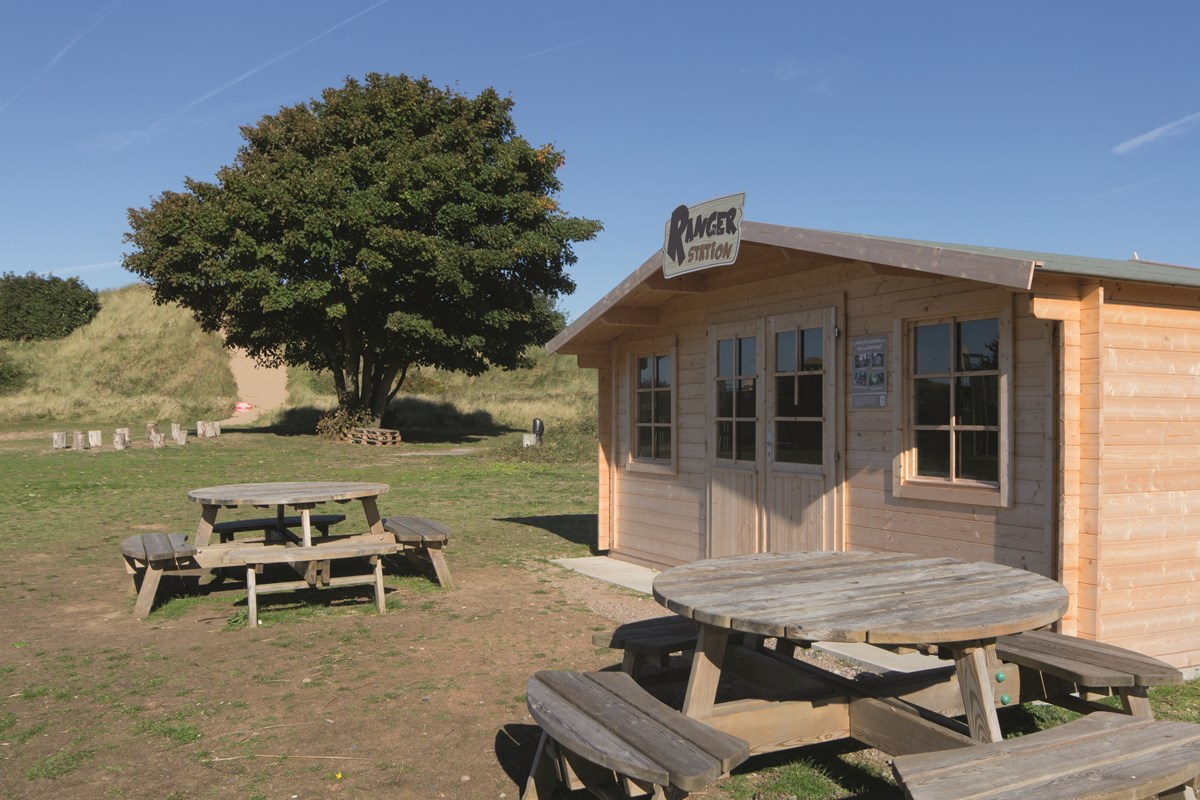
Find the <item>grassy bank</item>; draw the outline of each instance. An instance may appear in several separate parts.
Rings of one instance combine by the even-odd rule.
[[[114,425],[134,426],[151,421],[221,419],[229,415],[238,394],[220,337],[202,332],[189,313],[176,306],[155,306],[148,288],[137,285],[101,293],[101,313],[90,323],[62,340],[0,344],[6,357],[24,375],[19,387],[0,396],[0,425],[7,430],[40,428],[57,424],[78,429]]]

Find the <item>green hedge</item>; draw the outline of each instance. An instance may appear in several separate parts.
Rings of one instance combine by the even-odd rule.
[[[62,338],[91,321],[100,310],[98,294],[75,278],[42,277],[32,272],[22,277],[10,272],[0,276],[0,340],[24,341]]]

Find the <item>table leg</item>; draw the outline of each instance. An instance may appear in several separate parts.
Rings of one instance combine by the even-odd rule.
[[[701,624],[692,666],[682,710],[685,715],[697,719],[704,719],[712,715],[726,649],[731,630]]]
[[[209,543],[213,529],[213,525],[216,519],[219,507],[215,505],[203,505],[201,519],[198,525],[194,542],[194,546],[198,548],[206,547]]]
[[[990,675],[989,662],[995,660],[995,641],[953,645],[949,647],[953,655],[967,721],[972,739],[984,743],[1001,741],[1003,737],[1000,729]]]
[[[375,497],[362,497],[361,501],[370,533],[382,537],[385,533],[381,517],[377,505]]]
[[[152,609],[160,579],[162,575],[162,569],[154,566],[147,562],[145,571],[142,578],[141,586],[135,608],[134,615],[136,619],[144,619]]]
[[[309,508],[300,508],[301,517],[302,537],[302,543],[304,547],[311,547],[311,512]]]
[[[246,578],[248,619],[248,626],[252,629],[257,628],[257,609],[256,586],[256,571],[254,565],[247,565]]]

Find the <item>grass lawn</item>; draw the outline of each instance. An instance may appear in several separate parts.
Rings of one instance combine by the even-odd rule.
[[[157,450],[55,452],[47,437],[0,441],[0,775],[5,797],[186,798],[517,798],[538,736],[524,706],[524,680],[540,668],[596,669],[615,663],[615,654],[591,646],[591,632],[661,610],[652,600],[563,571],[548,559],[588,555],[596,524],[596,466],[571,447],[523,451],[516,433],[439,440],[432,435],[396,448],[372,448],[251,430]],[[443,521],[454,533],[446,556],[459,589],[444,592],[425,575],[401,570],[388,577],[388,614],[377,615],[367,593],[355,590],[276,594],[260,598],[262,629],[247,631],[241,586],[165,587],[164,599],[146,621],[138,622],[116,544],[131,532],[194,532],[200,509],[185,498],[188,489],[212,484],[284,480],[381,481],[392,487],[379,501],[383,514],[416,514]],[[900,798],[884,761],[848,743],[835,743],[776,757],[758,757],[703,796],[727,800]],[[1163,717],[1200,721],[1200,693],[1195,683],[1152,695]],[[359,505],[320,508],[347,514],[342,531],[362,523]]]

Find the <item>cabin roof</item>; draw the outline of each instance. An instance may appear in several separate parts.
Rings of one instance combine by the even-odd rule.
[[[862,261],[911,271],[973,280],[1028,291],[1037,272],[1110,280],[1123,280],[1188,287],[1200,287],[1200,269],[1145,261],[1105,259],[800,228],[747,221],[742,222],[742,247],[777,248],[821,259]],[[674,293],[703,291],[707,273],[737,269],[737,264],[666,279],[661,271],[661,250],[657,252],[546,345],[549,352],[580,353],[611,339],[628,326],[653,324],[654,308]]]

